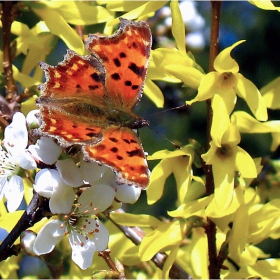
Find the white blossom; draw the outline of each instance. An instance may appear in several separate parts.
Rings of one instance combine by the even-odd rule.
[[[25,118],[23,114],[18,112],[13,117],[12,123],[8,126],[6,128],[4,132],[4,139],[2,143],[3,146],[0,146],[0,200],[4,197],[6,198],[8,211],[11,212],[15,211],[19,206],[23,198],[23,191],[24,186],[22,177],[26,176],[25,175],[25,170],[29,170],[36,169],[36,163],[30,154],[26,149],[28,141],[28,134],[25,121]]]

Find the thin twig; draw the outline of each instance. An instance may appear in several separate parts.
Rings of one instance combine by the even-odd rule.
[[[207,236],[208,247],[209,261],[209,279],[220,279],[220,266],[218,263],[216,244],[216,225],[207,217],[207,224],[204,228]],[[212,8],[211,21],[211,31],[210,44],[209,67],[209,72],[214,70],[213,64],[216,57],[218,53],[219,31],[221,1],[211,1]],[[204,167],[206,178],[206,192],[208,196],[214,193],[214,181],[212,169],[212,166],[208,165],[204,165]],[[213,113],[211,106],[211,100],[207,100],[207,132],[208,144],[211,140],[210,132],[212,123]]]

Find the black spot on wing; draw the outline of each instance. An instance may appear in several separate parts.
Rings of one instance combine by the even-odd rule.
[[[90,90],[94,90],[100,87],[97,85],[90,85],[88,87]]]
[[[139,77],[143,75],[144,71],[145,68],[143,66],[139,67],[134,63],[130,63],[130,65],[128,67],[130,70],[138,76],[139,76]]]
[[[97,75],[99,74],[95,72],[96,73],[94,73],[90,75],[92,79],[96,82],[101,82],[102,80],[101,75]]]
[[[123,157],[119,155],[117,155],[117,159],[119,160],[123,160]]]
[[[120,75],[117,73],[115,73],[111,75],[112,79],[117,80],[115,81],[120,80]]]
[[[120,67],[121,65],[120,60],[117,58],[116,57],[113,61],[116,67]]]
[[[114,153],[117,153],[118,152],[118,148],[117,147],[113,147],[112,149],[111,147],[111,151]]]
[[[108,139],[112,142],[117,143],[118,141],[119,140],[113,137],[111,137]]]
[[[120,58],[125,58],[126,56],[127,55],[123,52],[122,52],[119,54]]]
[[[141,149],[138,149],[134,150],[125,152],[127,153],[129,157],[133,157],[138,156],[142,157],[143,155],[143,153]]]

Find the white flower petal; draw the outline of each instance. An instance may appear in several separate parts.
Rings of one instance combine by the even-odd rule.
[[[36,161],[32,157],[27,151],[23,151],[25,152],[20,153],[20,155],[16,157],[16,160],[21,168],[28,170],[32,170],[37,168],[37,166]]]
[[[77,235],[75,236],[72,235],[73,239],[72,238],[71,240],[69,235],[69,239],[72,249],[72,259],[80,268],[84,270],[90,267],[92,263],[93,259],[94,253],[96,249],[95,243],[85,239],[84,236],[80,236],[79,240],[75,240],[77,239]],[[84,242],[82,247],[80,241]]]
[[[101,178],[96,182],[94,183],[99,184],[104,184],[112,186],[114,186],[116,182],[116,175],[111,169],[111,168],[105,166],[106,169]]]
[[[32,255],[34,254],[33,247],[34,247],[34,243],[36,239],[37,235],[33,231],[29,230],[27,230],[23,232],[20,237],[20,242],[23,247],[27,253],[31,254]]]
[[[99,164],[95,162],[86,162],[83,160],[81,160],[81,162],[80,167],[82,176],[84,181],[88,182],[91,184],[96,181],[100,179],[108,168],[108,167]]]
[[[30,145],[28,149],[32,154],[34,157],[43,162],[47,164],[53,164],[57,161],[59,157],[62,152],[62,150],[59,145],[56,144],[51,138],[45,137],[40,137],[42,138],[37,141],[37,145]]]
[[[4,189],[4,196],[6,197],[7,203],[7,208],[9,212],[14,212],[20,205],[22,201],[23,197],[23,193],[24,189],[23,182],[22,178],[16,175],[13,175],[7,183]]]
[[[19,112],[18,112],[14,114],[12,122],[9,126],[7,126],[4,132],[4,139],[3,141],[8,152],[9,152],[13,155],[17,155],[20,151],[22,151],[26,148],[28,141],[28,133],[27,131],[25,118],[23,114]]]
[[[29,127],[33,128],[36,127],[36,128],[40,126],[40,121],[38,117],[35,115],[39,114],[40,110],[38,109],[34,110],[33,110],[29,112],[26,116],[26,122],[28,126]]]
[[[83,179],[80,168],[79,168],[71,158],[67,158],[69,159],[62,160],[58,160],[56,164],[56,166],[61,176],[63,181],[70,186],[74,187],[78,187],[84,184]]]
[[[97,212],[102,212],[112,205],[114,199],[115,193],[115,192],[112,187],[109,186],[104,184],[98,184],[100,185],[95,185],[90,187],[84,191],[81,195],[78,200],[78,203],[82,205],[81,206],[79,210],[79,212],[83,213],[83,212],[92,208],[92,207],[97,208]]]
[[[108,245],[109,239],[109,232],[107,228],[106,228],[99,220],[95,222],[97,223],[97,222],[99,223],[98,232],[95,232],[95,233],[92,239],[90,239],[90,240],[95,242],[96,250],[98,251],[102,251],[106,249]]]
[[[65,229],[64,229],[63,225],[64,223],[58,220],[53,220],[49,222],[40,230],[40,231],[34,243],[34,245],[33,249],[34,253],[38,255],[50,253],[54,248],[57,243],[63,238]]]
[[[54,188],[58,186],[61,180],[60,175],[58,171],[53,169],[42,169],[36,174],[34,188],[37,193],[44,197],[49,198],[53,195]]]
[[[74,192],[73,188],[66,185],[61,181],[61,183],[57,186],[55,187],[51,198],[49,203],[50,209],[52,213],[61,214],[68,214],[71,210],[75,196],[75,192]]]
[[[129,203],[131,204],[135,203],[138,199],[141,193],[141,189],[140,188],[133,185],[129,185],[124,184],[120,185],[117,185],[116,188],[116,192],[115,197],[120,201],[125,203]]]

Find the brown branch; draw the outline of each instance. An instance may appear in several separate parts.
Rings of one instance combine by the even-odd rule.
[[[220,266],[218,262],[217,252],[216,245],[216,225],[207,217],[207,224],[204,228],[207,236],[208,247],[209,261],[209,279],[220,279]],[[213,64],[216,57],[218,53],[219,33],[220,13],[221,5],[222,1],[211,1],[212,8],[211,21],[210,51],[209,60],[209,72],[214,70]],[[206,192],[208,196],[214,193],[214,181],[212,169],[212,166],[204,165],[204,167],[206,178]],[[210,132],[212,123],[213,113],[211,106],[211,100],[207,100],[207,134],[208,144],[211,140]]]
[[[11,40],[11,26],[14,19],[14,3],[11,1],[3,1],[2,4],[1,17],[3,32],[2,36],[3,48],[3,66],[5,75],[6,83],[6,96],[7,100],[12,100],[14,99],[14,95],[17,95],[17,87],[13,78],[12,62],[11,45],[10,46]]]
[[[22,232],[31,227],[36,223],[46,216],[45,213],[49,213],[49,201],[43,197],[42,197],[35,193],[30,203],[25,211],[15,226],[12,230],[0,245],[0,262],[6,259],[12,255],[16,255],[19,251],[18,246],[13,245],[18,238]]]

